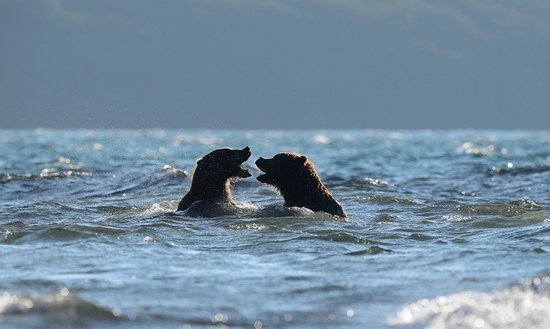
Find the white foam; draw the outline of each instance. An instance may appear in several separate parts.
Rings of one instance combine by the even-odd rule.
[[[187,172],[183,170],[175,168],[169,165],[164,165],[162,171],[162,172],[167,173],[173,175],[177,177],[183,177],[187,176]]]
[[[171,201],[164,201],[157,203],[152,204],[151,206],[146,209],[143,213],[144,216],[153,216],[158,215],[164,213],[175,211],[176,207],[177,209],[178,200],[173,200]]]
[[[443,218],[443,220],[451,222],[458,222],[465,221],[471,219],[469,216],[450,215],[449,215],[444,215]]]
[[[537,289],[537,286],[550,284],[550,276],[536,278],[526,284],[514,286],[489,293],[481,293],[468,291],[460,292],[445,296],[441,296],[433,299],[422,299],[406,306],[387,321],[389,325],[399,326],[408,325],[420,326],[431,329],[464,329],[495,328],[520,329],[545,329],[550,328],[550,295],[547,289]]]
[[[256,205],[250,202],[244,202],[236,205],[240,209],[250,210],[254,210],[259,209],[259,206]]]
[[[238,230],[242,229],[259,231],[266,230],[270,228],[266,225],[261,224],[252,222],[245,222],[241,223],[228,226],[230,227],[230,228]]]

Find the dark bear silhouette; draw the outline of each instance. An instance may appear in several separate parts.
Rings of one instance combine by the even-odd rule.
[[[287,207],[304,207],[314,211],[323,211],[330,214],[342,217],[347,217],[340,204],[335,200],[321,181],[315,170],[312,162],[308,160],[306,156],[293,153],[280,153],[275,155],[272,159],[265,159],[261,157],[255,162],[256,166],[265,173],[257,177],[257,181],[274,186],[279,190],[283,197]]]
[[[179,203],[177,211],[187,210],[194,202],[201,201],[210,201],[228,203],[235,206],[230,190],[230,178],[235,177],[247,178],[251,176],[249,171],[241,167],[241,164],[247,161],[252,154],[248,146],[241,150],[225,148],[214,150],[198,160],[193,175],[190,189]]]

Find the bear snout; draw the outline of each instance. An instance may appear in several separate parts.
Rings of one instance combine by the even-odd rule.
[[[251,153],[252,154],[249,146],[246,146],[246,147],[241,150],[241,151],[249,157],[250,157]]]
[[[240,168],[240,171],[238,177],[245,178],[250,177],[253,175],[246,169]]]
[[[255,162],[255,163],[258,168],[259,169],[264,172],[267,172],[267,160],[262,157],[259,157]]]
[[[241,156],[239,157],[241,161],[241,163],[247,161],[250,157],[252,154],[250,150],[249,146],[247,146],[241,150],[238,150],[241,152]]]

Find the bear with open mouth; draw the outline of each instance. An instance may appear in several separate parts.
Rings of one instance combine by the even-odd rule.
[[[264,173],[256,178],[259,182],[271,185],[279,190],[284,199],[286,207],[304,207],[314,211],[322,211],[337,216],[346,218],[346,214],[341,206],[332,196],[321,180],[314,168],[313,163],[306,158],[308,157],[295,153],[280,153],[269,159],[265,159],[261,157],[255,161],[256,166]]]
[[[177,211],[182,211],[187,209],[194,203],[198,201],[209,201],[225,203],[235,206],[230,190],[230,178],[237,177],[244,178],[252,176],[249,171],[240,166],[249,159],[252,154],[248,146],[241,150],[237,149],[224,148],[215,150],[209,153],[198,160],[193,175],[190,189],[179,203]]]

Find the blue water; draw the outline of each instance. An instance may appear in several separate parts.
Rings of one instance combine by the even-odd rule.
[[[236,131],[166,130],[25,130],[0,132],[0,328],[460,328],[550,328],[550,132],[454,131]],[[259,183],[253,177],[233,182],[232,192],[242,211],[219,218],[195,218],[173,211],[187,189],[196,159],[218,147],[240,147],[250,146],[253,154],[247,165],[255,177],[259,174],[252,161],[283,151],[304,153],[314,162],[321,178],[349,215],[348,223],[302,209],[289,213],[282,208],[280,196],[270,187]]]

